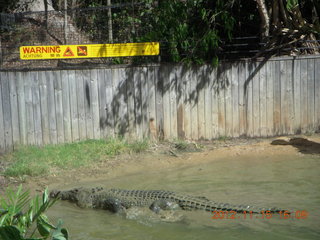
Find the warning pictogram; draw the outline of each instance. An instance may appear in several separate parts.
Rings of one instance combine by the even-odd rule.
[[[87,46],[77,46],[77,55],[80,56],[87,56],[88,54],[87,50]]]
[[[63,56],[66,57],[70,57],[74,56],[74,55],[70,47],[67,47],[67,48],[64,53]]]

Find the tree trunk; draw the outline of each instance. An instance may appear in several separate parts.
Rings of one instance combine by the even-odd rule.
[[[274,32],[278,30],[281,26],[281,24],[279,20],[279,4],[278,0],[274,0],[273,2],[272,9],[272,31]]]
[[[261,31],[262,37],[264,39],[269,36],[270,30],[270,20],[266,6],[265,1],[263,0],[256,0],[259,12],[261,19],[261,27],[262,33]]]
[[[25,11],[29,12],[41,11],[45,11],[46,6],[44,5],[47,5],[47,10],[50,11],[55,10],[53,9],[52,0],[32,0],[34,1],[26,0],[19,0],[19,1],[17,4],[18,7],[15,10],[15,12],[25,12]]]
[[[289,24],[287,11],[283,2],[283,0],[279,0],[279,5],[280,11],[282,18],[285,27],[289,27]]]

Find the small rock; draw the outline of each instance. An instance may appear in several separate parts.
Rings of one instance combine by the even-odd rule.
[[[300,146],[311,146],[313,145],[312,141],[307,140],[309,139],[303,138],[291,138],[289,142],[291,143],[289,144]]]
[[[278,138],[272,141],[271,144],[274,145],[290,145],[290,139],[287,137],[282,137]]]

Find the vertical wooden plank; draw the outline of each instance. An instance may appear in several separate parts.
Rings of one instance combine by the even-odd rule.
[[[319,134],[320,130],[320,58],[316,58],[315,61],[315,125],[316,123],[315,129]]]
[[[11,110],[12,132],[13,146],[16,146],[20,144],[20,138],[19,119],[19,113],[17,91],[17,87],[18,79],[19,75],[15,72],[9,73],[11,72],[8,72],[9,78],[9,82],[10,102]]]
[[[164,120],[163,109],[163,71],[164,65],[160,65],[162,66],[157,66],[155,70],[156,70],[155,76],[156,96],[156,123],[157,137],[159,140],[163,140],[164,138],[164,128],[163,124]]]
[[[212,129],[212,91],[213,89],[211,85],[212,83],[212,76],[211,78],[212,67],[208,65],[205,65],[203,71],[203,77],[205,78],[204,91],[204,99],[205,119],[205,137],[207,140],[211,140],[213,138]]]
[[[219,91],[219,80],[217,75],[218,69],[217,67],[214,67],[211,72],[210,77],[211,78],[210,85],[211,90],[212,94],[211,98],[212,106],[211,114],[212,122],[212,138],[218,138],[219,136]]]
[[[315,129],[314,122],[315,124],[315,117],[314,119],[315,113],[315,88],[314,63],[314,59],[311,58],[307,60],[308,70],[307,68],[308,73],[307,78],[307,96],[308,120],[308,132],[312,133]]]
[[[190,91],[189,95],[191,107],[190,105],[190,115],[191,133],[191,137],[193,140],[197,140],[199,138],[198,129],[199,131],[198,110],[198,99],[197,78],[197,67],[193,66],[195,67],[190,68]]]
[[[70,111],[71,123],[72,141],[78,141],[80,140],[79,129],[79,123],[78,106],[77,102],[78,96],[77,84],[78,78],[77,80],[75,70],[69,70],[69,91]]]
[[[27,143],[27,139],[26,112],[25,92],[25,81],[27,81],[29,74],[30,73],[22,72],[18,72],[17,75],[18,80],[17,85],[18,104],[19,114],[19,121],[20,139],[20,143],[24,145],[28,144]]]
[[[233,110],[232,97],[233,99],[232,92],[232,67],[231,63],[226,62],[225,65],[225,77],[226,75],[225,82],[225,136],[229,137],[233,137],[233,116],[234,118]]]
[[[178,137],[177,130],[177,76],[177,66],[175,65],[171,70],[169,73],[169,81],[170,87],[169,86],[170,105],[170,138],[176,139]]]
[[[293,87],[294,101],[294,115],[293,132],[296,134],[300,134],[301,132],[301,115],[300,111],[301,107],[301,97],[300,92],[301,88],[300,81],[300,60],[298,59],[294,59],[293,75],[294,77]]]
[[[173,71],[172,68],[172,66],[166,65],[165,66],[161,71],[163,71],[162,77],[163,83],[163,122],[164,138],[166,139],[170,139],[171,135],[170,120],[170,107],[171,109],[170,102],[170,72]]]
[[[13,149],[12,129],[12,119],[10,101],[9,82],[9,78],[8,74],[14,74],[12,73],[2,72],[2,103],[4,122],[3,120],[4,127],[5,147],[6,151],[9,151]]]
[[[239,116],[240,118],[239,109],[239,67],[238,63],[233,63],[231,66],[231,90],[232,110],[232,137],[239,137],[240,135],[240,121]]]
[[[60,143],[64,143],[64,133],[63,118],[63,114],[62,95],[62,89],[61,76],[60,71],[53,71],[54,81],[54,91],[55,99],[56,115],[57,135],[57,142]]]
[[[147,83],[148,91],[149,95],[148,100],[149,118],[147,119],[149,123],[149,138],[152,140],[156,140],[157,138],[157,132],[156,128],[157,124],[156,113],[156,95],[155,76],[155,67],[151,66],[150,66],[148,70],[148,78]],[[131,80],[128,81],[131,82]],[[129,108],[128,111],[129,113]]]
[[[183,66],[181,65],[177,65],[176,68],[176,86],[177,111],[177,138],[179,139],[183,139],[185,138],[184,121],[184,112],[185,88],[185,80],[183,72]]]
[[[41,128],[42,136],[42,141],[44,145],[49,144],[50,142],[50,133],[49,128],[50,130],[48,107],[48,91],[46,73],[45,71],[41,71],[38,73],[39,83],[39,95],[40,99],[41,117],[41,124],[42,130]]]
[[[275,61],[274,64],[275,69],[274,72],[275,76],[274,74],[274,107],[273,105],[274,113],[273,115],[274,117],[273,121],[274,125],[274,135],[280,135],[281,133],[281,90],[280,71],[280,61]]]
[[[31,145],[35,144],[35,135],[34,122],[33,115],[34,117],[33,111],[32,92],[32,84],[34,75],[32,72],[28,72],[24,81],[25,87],[24,85],[25,90],[25,94],[26,114],[27,137],[27,144]]]
[[[141,73],[142,69],[140,67],[137,67],[133,68],[133,85],[134,89],[133,93],[134,99],[134,105],[135,121],[135,125],[136,131],[135,136],[136,134],[137,139],[142,139],[142,134],[143,136],[142,129],[142,115],[141,111],[142,106],[141,89]]]
[[[121,136],[128,137],[128,116],[127,97],[127,83],[125,83],[129,80],[127,77],[125,73],[125,68],[119,68],[119,87],[120,87],[119,91],[121,98],[119,99],[120,101],[120,115],[121,127],[120,132]],[[143,118],[145,126],[144,130],[147,135],[148,130],[146,122],[146,118]],[[143,77],[145,77],[144,81],[146,81],[146,76]]]
[[[197,81],[197,87],[196,85],[198,99],[197,100],[196,104],[198,108],[198,138],[195,140],[202,140],[206,138],[205,117],[205,87],[206,79],[204,75],[204,66],[198,66],[200,67],[196,67],[195,75],[195,79],[193,80]]]
[[[226,75],[226,70],[224,66],[224,64],[222,64],[218,66],[217,80],[218,103],[218,136],[221,137],[225,137],[226,135],[226,106],[225,101],[226,81],[227,76]]]
[[[4,72],[0,72],[0,153],[4,153],[6,151],[5,142],[5,135],[4,120],[3,103],[4,99],[2,95],[2,86],[4,82],[5,77],[5,73]]]
[[[267,128],[268,130],[267,121],[267,85],[266,76],[267,62],[264,62],[259,72],[260,76],[259,93],[259,101],[260,107],[259,105],[260,113],[260,117],[259,115],[260,123],[260,136],[262,137],[266,137],[267,135]]]
[[[57,142],[57,129],[56,118],[55,93],[55,89],[54,87],[55,83],[54,75],[52,71],[48,71],[46,72],[47,80],[47,85],[48,101],[47,99],[48,106],[49,126],[50,143],[52,144],[56,144]]]
[[[114,95],[113,91],[112,78],[113,78],[111,69],[106,69],[105,73],[106,85],[106,90],[105,88],[106,94],[106,111],[107,115],[106,120],[107,134],[107,138],[110,138],[115,136],[115,131],[114,127],[115,125],[114,120],[114,116],[112,104],[113,99],[115,95]]]
[[[81,70],[77,70],[75,71],[76,77],[77,99],[78,109],[79,129],[79,136],[80,140],[84,140],[87,138],[86,131],[87,133],[86,127],[86,123],[85,104],[85,96],[84,79],[83,74],[86,74]]]
[[[92,69],[91,72],[91,82],[90,80],[91,88],[90,86],[91,92],[91,100],[92,112],[93,132],[93,138],[96,139],[101,139],[99,121],[100,121],[99,108],[99,99],[98,80],[99,82],[98,73],[99,69]]]
[[[106,78],[105,69],[98,69],[97,71],[98,77],[99,105],[99,123],[101,138],[106,138],[107,136],[107,110],[106,91]]]
[[[134,90],[135,92],[134,85],[134,70],[135,68],[130,67],[125,69],[126,73],[126,86],[127,104],[128,124],[128,135],[130,139],[134,139],[136,136],[135,116],[135,107]]]
[[[226,135],[226,121],[225,100],[226,80],[226,71],[224,65],[225,64],[218,65],[217,82],[218,104],[218,136],[221,137],[225,137]]]
[[[121,97],[119,91],[120,82],[118,70],[117,68],[112,68],[111,71],[112,80],[111,78],[112,89],[112,93],[113,93],[111,100],[112,113],[114,120],[114,133],[117,138],[119,136],[120,120],[121,122],[120,115],[120,107],[121,101],[119,98]]]
[[[93,139],[93,126],[92,107],[92,99],[91,80],[91,71],[94,71],[92,70],[83,70],[83,74],[84,94],[84,108],[85,114],[86,134],[86,138],[89,139]]]
[[[184,134],[186,139],[191,139],[192,137],[191,127],[192,123],[191,116],[191,89],[192,73],[191,75],[192,70],[188,67],[187,66],[183,66],[182,73],[183,76],[184,92],[183,96],[184,100],[184,114],[183,112],[184,118]]]
[[[113,69],[112,70],[113,94],[112,103],[114,118],[114,122],[115,132],[116,136],[125,136],[127,132],[128,122],[126,99],[126,78],[124,73],[125,73],[123,68],[117,68]]]
[[[302,133],[306,133],[308,130],[308,79],[308,64],[307,59],[301,59],[300,64],[300,75],[301,83],[300,81],[301,87],[301,92],[300,90],[301,100],[301,131]]]
[[[288,131],[288,120],[289,122],[288,114],[289,116],[288,107],[288,100],[287,91],[288,85],[287,76],[286,61],[282,60],[280,62],[280,71],[281,91],[281,130],[280,134],[286,134]]]
[[[62,70],[61,73],[61,78],[62,96],[63,116],[64,137],[64,141],[67,142],[72,142],[72,133],[71,116],[70,99],[69,92],[70,94],[69,83],[69,71],[67,70]]]
[[[288,116],[287,129],[286,134],[292,134],[295,132],[293,131],[294,127],[294,81],[293,77],[294,69],[294,61],[292,60],[286,60],[286,72],[287,70],[286,77],[287,86],[286,91],[286,96],[287,108]]]
[[[246,74],[247,78],[245,84],[245,88],[246,108],[246,120],[247,132],[247,136],[251,137],[254,136],[253,114],[253,86],[254,76],[254,72],[255,66],[254,68],[254,63],[250,62],[246,62],[247,67],[246,68]]]
[[[269,60],[267,63],[267,67],[266,72],[267,70],[266,79],[266,83],[267,81],[266,88],[266,96],[267,100],[266,105],[267,128],[267,136],[273,136],[274,134],[274,126],[273,122],[274,118],[273,114],[274,114],[274,85],[275,65],[275,61]]]
[[[32,79],[32,92],[33,112],[34,126],[35,144],[38,145],[43,145],[42,136],[42,131],[41,112],[40,98],[39,87],[39,83],[38,72],[33,72],[31,73]]]
[[[141,95],[142,109],[141,107],[142,125],[142,137],[144,138],[148,137],[149,133],[149,127],[148,123],[149,115],[149,105],[148,101],[149,97],[149,91],[147,82],[148,80],[148,68],[146,67],[142,67],[141,72]]]
[[[253,69],[252,75],[253,73],[252,86],[252,98],[253,118],[253,136],[258,137],[262,136],[261,135],[260,117],[260,102],[259,104],[260,96],[260,74],[261,69],[259,69],[263,63],[261,62],[253,62]]]
[[[246,128],[247,130],[246,121],[246,102],[247,104],[246,97],[246,85],[245,85],[247,77],[246,72],[246,62],[244,61],[242,61],[237,64],[238,68],[239,89],[239,136],[246,136]]]

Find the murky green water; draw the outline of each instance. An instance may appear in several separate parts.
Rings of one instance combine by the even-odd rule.
[[[221,159],[200,165],[165,170],[161,171],[143,172],[118,179],[112,179],[94,184],[109,187],[131,189],[162,189],[183,192],[193,195],[205,196],[214,201],[270,207],[275,206],[286,209],[307,210],[309,214],[308,219],[280,219],[279,215],[274,215],[269,219],[244,218],[239,215],[240,219],[212,219],[212,213],[197,211],[188,212],[181,211],[184,217],[183,221],[171,223],[160,221],[150,221],[146,218],[128,219],[100,210],[81,209],[71,204],[64,202],[60,202],[48,213],[54,218],[62,218],[70,231],[72,239],[85,240],[103,240],[110,239],[114,240],[135,239],[177,239],[181,240],[208,239],[320,239],[320,156],[304,155],[300,157],[266,156],[261,159],[256,159],[248,157],[238,157],[230,159]]]

